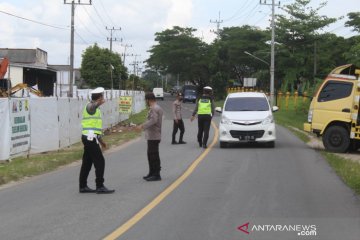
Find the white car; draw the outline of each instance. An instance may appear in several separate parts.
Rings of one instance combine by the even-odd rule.
[[[153,92],[155,96],[155,98],[159,99],[157,98],[159,98],[163,100],[164,100],[164,93],[163,88],[153,88]]]
[[[271,108],[267,97],[264,93],[250,92],[241,92],[229,94],[225,100],[223,109],[217,106],[216,111],[222,113],[222,115],[219,127],[219,139],[221,148],[225,148],[229,143],[254,142],[261,142],[265,143],[270,147],[275,147],[276,134],[275,129],[275,124],[272,112],[277,111],[278,107],[275,106]]]

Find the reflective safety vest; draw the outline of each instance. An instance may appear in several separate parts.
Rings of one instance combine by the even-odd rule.
[[[206,114],[211,115],[212,113],[211,104],[211,100],[209,99],[199,99],[198,106],[198,115],[204,115]]]
[[[92,130],[94,131],[94,134],[101,135],[102,133],[102,117],[101,112],[99,108],[97,108],[95,114],[91,115],[88,113],[85,106],[84,110],[83,110],[82,129],[82,134],[87,135],[91,129]]]

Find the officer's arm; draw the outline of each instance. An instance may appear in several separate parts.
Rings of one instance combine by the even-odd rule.
[[[215,104],[214,100],[211,100],[211,106],[212,116],[214,116],[215,112]]]
[[[196,101],[196,105],[194,110],[192,116],[195,116],[197,114],[199,101]]]
[[[157,112],[152,109],[149,113],[149,115],[150,115],[148,120],[144,123],[143,128],[144,129],[146,129],[153,125],[157,123],[159,117],[158,114],[159,116],[158,112]]]

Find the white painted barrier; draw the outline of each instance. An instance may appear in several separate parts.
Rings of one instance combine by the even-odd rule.
[[[81,140],[81,126],[82,112],[85,106],[90,101],[88,100],[90,90],[78,90],[78,98],[60,98],[54,97],[32,98],[0,98],[0,126],[1,130],[0,139],[0,160],[6,160],[14,156],[21,154],[23,155],[57,150],[71,145]],[[137,91],[133,93],[130,91],[123,91],[114,90],[111,99],[111,91],[107,90],[105,94],[107,100],[100,108],[103,115],[103,128],[107,129],[128,118],[128,114],[119,114],[119,96],[133,96],[133,101],[132,112],[137,113],[145,109],[144,92]],[[19,112],[19,106],[22,107],[23,112]],[[25,104],[29,111],[24,111]],[[25,140],[29,141],[28,145],[25,144]],[[18,109],[15,111],[15,104]],[[22,129],[22,134],[18,133]]]

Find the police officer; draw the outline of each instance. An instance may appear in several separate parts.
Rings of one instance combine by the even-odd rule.
[[[214,114],[215,109],[215,105],[212,96],[212,88],[208,86],[207,86],[203,88],[203,94],[199,99],[197,102],[195,109],[192,115],[191,120],[192,122],[195,118],[196,113],[198,116],[198,132],[197,139],[200,147],[207,148],[207,144],[212,117]]]
[[[144,176],[143,179],[147,181],[160,181],[161,177],[160,175],[161,165],[159,153],[159,146],[161,139],[161,133],[163,112],[162,108],[157,104],[155,96],[152,92],[148,92],[150,93],[146,93],[145,98],[147,105],[149,108],[148,116],[147,117],[147,121],[143,124],[136,127],[137,130],[145,130],[145,139],[147,139],[147,154],[149,167],[149,171],[148,175]]]
[[[172,109],[174,121],[173,125],[172,140],[172,144],[187,144],[185,143],[187,142],[183,141],[183,137],[185,130],[184,123],[182,117],[182,93],[178,92],[177,95],[176,100],[173,102]],[[180,130],[180,133],[179,142],[175,142],[177,141],[175,140],[178,129]]]
[[[107,189],[104,185],[104,176],[105,160],[101,150],[100,146],[105,149],[107,146],[101,137],[102,133],[102,117],[101,112],[99,108],[105,101],[103,94],[105,88],[99,87],[91,91],[91,102],[87,104],[84,108],[83,112],[82,127],[82,142],[84,146],[84,150],[81,167],[79,179],[79,193],[91,193],[95,192],[99,194],[105,194],[112,193],[116,190]],[[96,182],[96,190],[89,188],[87,184],[87,179],[92,166],[93,164],[95,168]]]

